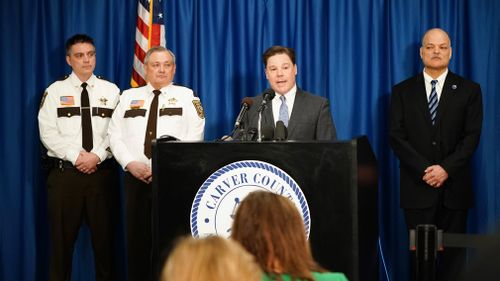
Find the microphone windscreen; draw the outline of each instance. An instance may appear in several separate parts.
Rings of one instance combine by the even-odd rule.
[[[158,138],[159,139],[163,141],[179,141],[181,140],[173,136],[169,135],[163,135]]]
[[[272,140],[274,135],[274,130],[272,126],[264,126],[261,131],[261,140],[264,141]]]
[[[246,104],[248,107],[252,106],[253,102],[253,99],[249,97],[245,97],[245,99],[244,97],[241,104],[244,105]]]
[[[271,88],[266,89],[263,93],[263,96],[264,100],[270,101],[271,100],[275,97],[275,91]]]
[[[276,122],[276,125],[274,133],[274,140],[281,141],[283,141],[287,139],[287,131],[286,127],[283,122],[283,121],[280,120]]]

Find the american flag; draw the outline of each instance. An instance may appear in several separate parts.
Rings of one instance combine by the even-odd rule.
[[[74,97],[72,96],[61,96],[60,99],[60,104],[63,105],[72,105],[76,104],[74,102]]]
[[[130,104],[130,107],[134,109],[141,108],[144,104],[144,100],[132,100]]]
[[[131,84],[132,87],[138,87],[146,84],[143,66],[145,54],[151,47],[160,45],[166,47],[163,7],[162,0],[138,0],[137,20],[136,27],[135,45],[133,69],[132,73]]]

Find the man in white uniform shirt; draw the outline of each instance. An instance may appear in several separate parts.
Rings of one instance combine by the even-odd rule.
[[[119,104],[113,115],[108,131],[110,136],[111,149],[117,160],[126,172],[124,181],[126,198],[127,243],[128,261],[128,281],[143,280],[151,279],[151,187],[152,178],[151,161],[151,141],[157,137],[168,135],[184,141],[203,141],[205,120],[203,109],[200,101],[191,89],[185,87],[177,86],[172,83],[176,67],[174,54],[164,47],[158,46],[150,49],[145,56],[144,67],[146,78],[148,85],[127,90],[121,95]]]
[[[120,91],[115,84],[95,76],[93,72],[96,64],[96,53],[93,39],[86,34],[76,34],[66,41],[66,60],[72,69],[71,75],[53,83],[46,90],[41,103],[38,115],[40,138],[47,151],[50,169],[47,180],[51,244],[50,269],[50,280],[69,280],[71,276],[71,268],[74,245],[81,225],[84,221],[88,224],[92,238],[92,244],[95,258],[96,280],[113,280],[113,235],[118,196],[118,176],[116,164],[111,158],[107,133],[108,125],[119,98]]]

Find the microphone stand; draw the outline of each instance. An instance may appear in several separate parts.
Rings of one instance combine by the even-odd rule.
[[[261,126],[262,112],[264,110],[260,110],[262,111],[259,111],[258,120],[258,137],[257,141],[260,142],[261,142],[262,139],[261,134],[261,130],[262,130]]]
[[[275,97],[275,93],[274,90],[270,89],[266,89],[268,90],[264,91],[262,104],[260,106],[258,110],[259,115],[258,116],[258,137],[257,141],[260,142],[261,142],[262,138],[262,132],[261,134],[262,126],[262,113],[265,109],[267,107],[267,103],[268,103]]]

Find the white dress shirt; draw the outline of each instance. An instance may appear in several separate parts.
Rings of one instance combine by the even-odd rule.
[[[288,109],[289,120],[291,115],[296,94],[297,90],[297,86],[295,85],[291,88],[289,92],[285,93],[284,95],[286,99],[286,102]],[[280,98],[280,94],[276,93],[276,95],[273,99],[272,102],[272,106],[273,116],[275,124],[279,119],[280,109],[282,102]]]
[[[446,69],[446,71],[440,75],[437,79],[432,78],[429,74],[426,73],[425,70],[423,72],[427,97],[428,102],[429,101],[432,88],[431,80],[437,80],[436,87],[436,91],[438,99],[438,103],[439,102],[443,88],[446,77],[448,73],[448,69]]]

